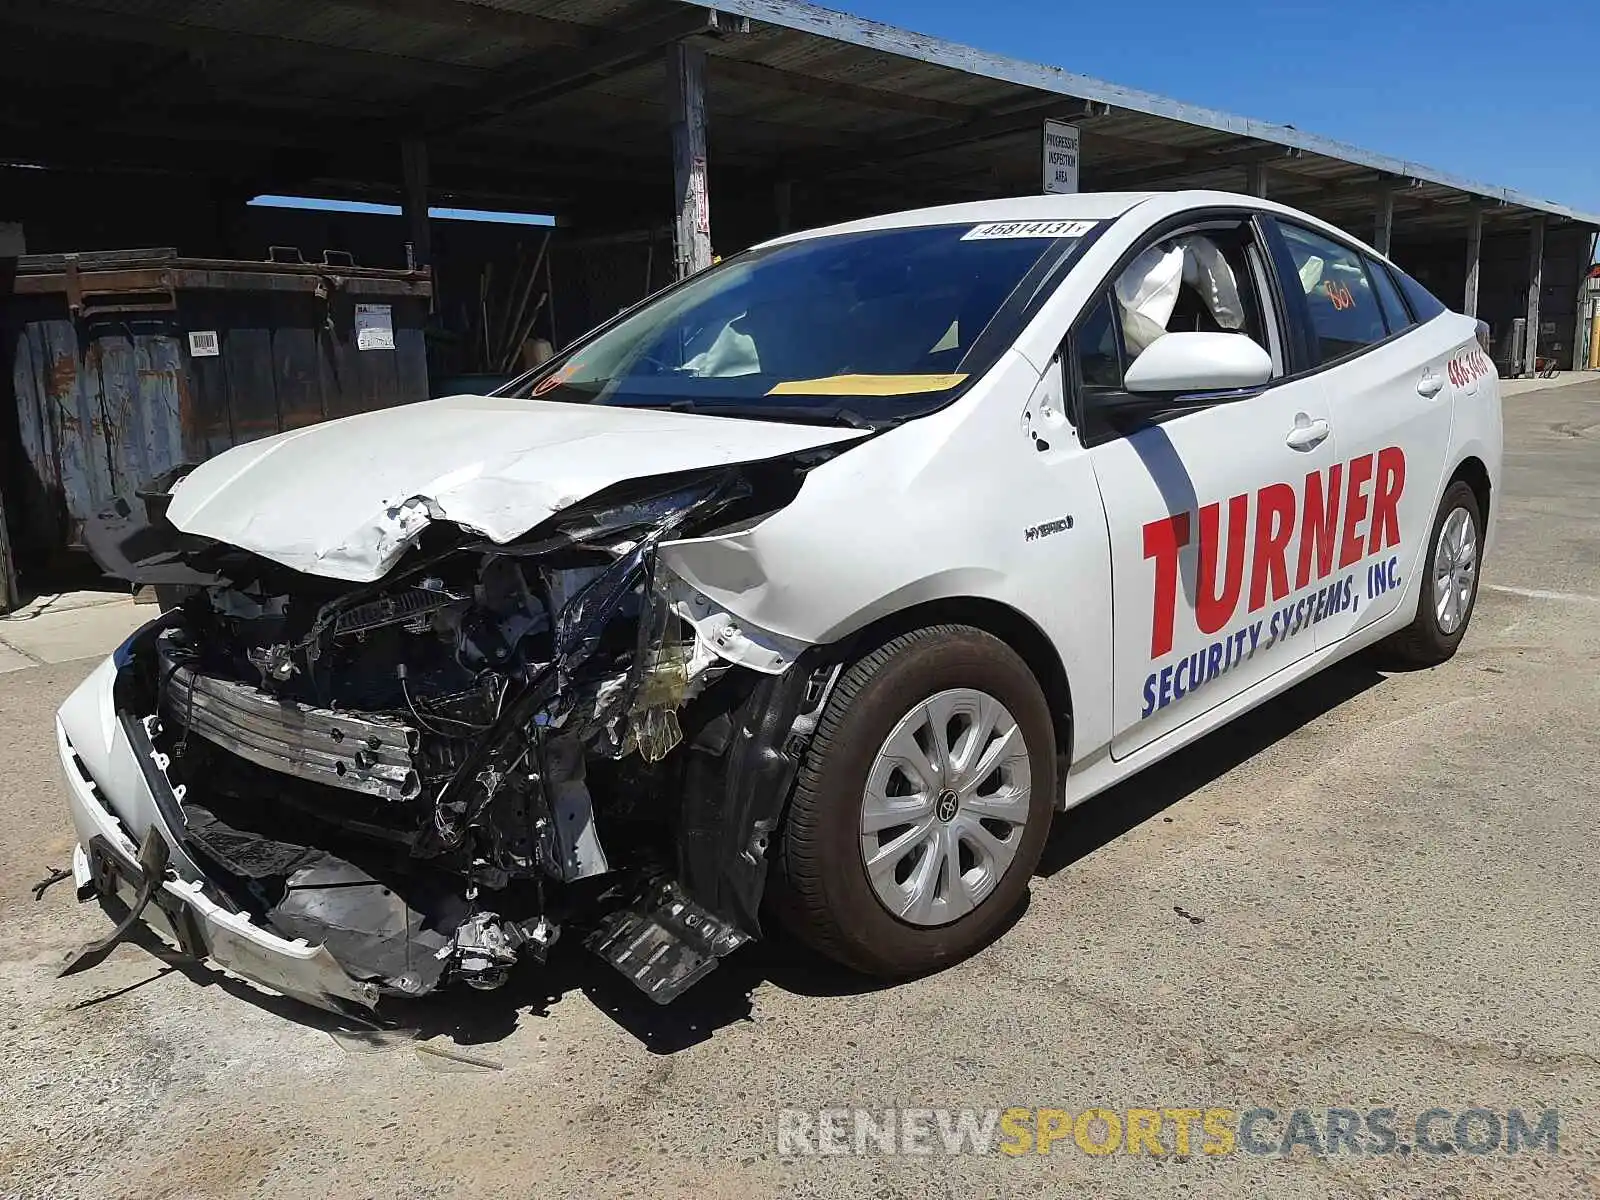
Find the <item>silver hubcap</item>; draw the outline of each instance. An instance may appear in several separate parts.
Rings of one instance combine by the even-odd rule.
[[[893,914],[912,925],[933,926],[951,923],[977,908],[994,890],[1015,857],[1029,813],[1031,778],[1028,749],[1014,717],[997,699],[979,690],[962,688],[940,692],[917,705],[893,729],[872,762],[863,798],[860,829],[863,864],[878,899]]]
[[[1455,633],[1465,621],[1474,592],[1477,549],[1475,525],[1467,509],[1458,507],[1450,512],[1442,526],[1433,564],[1433,594],[1437,624],[1446,636]]]

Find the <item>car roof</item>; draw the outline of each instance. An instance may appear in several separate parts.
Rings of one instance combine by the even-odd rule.
[[[769,246],[833,235],[943,224],[975,224],[1008,221],[1083,220],[1113,220],[1157,193],[1145,192],[1100,192],[1071,194],[1021,196],[907,210],[804,231],[775,238],[762,244]]]
[[[841,234],[932,225],[1021,221],[1079,220],[1110,221],[1119,219],[1140,205],[1150,204],[1152,221],[1188,210],[1211,208],[1249,209],[1288,217],[1360,247],[1362,251],[1389,263],[1393,260],[1362,240],[1320,218],[1266,198],[1211,189],[1184,189],[1167,191],[1078,193],[1066,195],[1029,195],[901,211],[786,235],[761,244],[770,246]]]

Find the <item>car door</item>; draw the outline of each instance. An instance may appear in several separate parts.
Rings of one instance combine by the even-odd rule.
[[[1291,322],[1304,322],[1304,346],[1326,389],[1341,460],[1337,492],[1335,571],[1349,593],[1349,601],[1316,625],[1318,647],[1333,645],[1393,611],[1429,537],[1451,437],[1453,390],[1447,373],[1455,335],[1445,322],[1418,324],[1385,264],[1332,236],[1286,219],[1277,219],[1275,230],[1300,285],[1298,296],[1287,297],[1286,312]]]
[[[1287,379],[1288,360],[1272,259],[1255,221],[1209,221],[1202,236],[1224,247],[1247,319],[1233,330],[1262,342],[1273,354],[1276,376],[1267,386],[1225,395],[1130,396],[1122,383],[1133,352],[1123,326],[1147,322],[1134,337],[1149,342],[1149,310],[1127,322],[1128,304],[1142,305],[1171,234],[1158,234],[1119,269],[1148,265],[1146,281],[1117,278],[1075,324],[1069,351],[1083,438],[1101,491],[1111,551],[1113,594],[1113,758],[1124,758],[1301,659],[1315,647],[1304,607],[1296,620],[1291,593],[1307,589],[1306,566],[1296,558],[1301,495],[1308,479],[1321,479],[1334,464],[1336,435],[1319,378]],[[1184,309],[1180,299],[1171,318],[1155,313],[1168,331]]]

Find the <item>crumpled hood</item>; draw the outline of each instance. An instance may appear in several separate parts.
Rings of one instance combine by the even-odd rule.
[[[457,396],[346,417],[237,446],[199,466],[175,488],[167,516],[179,530],[237,546],[299,571],[355,582],[381,579],[432,520],[449,520],[503,544],[612,484],[640,477],[767,459],[864,436],[864,431],[655,410],[479,396]]]

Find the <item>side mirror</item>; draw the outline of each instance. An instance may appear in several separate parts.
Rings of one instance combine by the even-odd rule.
[[[1149,345],[1127,370],[1124,385],[1128,392],[1138,394],[1169,394],[1191,392],[1217,392],[1265,386],[1272,378],[1273,365],[1270,355],[1248,336],[1235,333],[1201,332],[1173,332],[1161,337]]]

